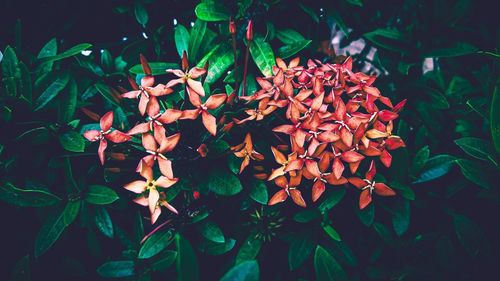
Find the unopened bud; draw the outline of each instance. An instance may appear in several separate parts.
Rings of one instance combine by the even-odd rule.
[[[229,33],[231,34],[235,34],[236,32],[236,26],[234,21],[232,17],[231,16],[229,23]]]
[[[251,41],[253,38],[253,25],[251,19],[248,23],[247,28],[246,37],[247,41]]]

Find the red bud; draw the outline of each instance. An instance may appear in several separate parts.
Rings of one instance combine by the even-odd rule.
[[[186,51],[183,51],[182,56],[182,71],[183,69],[186,73],[189,67],[187,55]]]
[[[229,33],[231,34],[235,34],[236,32],[236,26],[234,21],[231,16],[229,23]]]
[[[199,191],[194,191],[193,193],[193,197],[196,201],[197,200],[200,198],[200,194]]]
[[[253,38],[253,27],[251,19],[248,23],[247,29],[246,36],[247,41],[251,41]]]

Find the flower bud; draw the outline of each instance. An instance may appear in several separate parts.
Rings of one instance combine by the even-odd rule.
[[[229,33],[231,34],[235,34],[236,32],[236,26],[234,21],[232,17],[231,16],[229,23]]]
[[[197,151],[200,155],[202,157],[206,157],[207,153],[208,153],[208,149],[206,145],[205,144],[201,144],[198,148]]]
[[[247,41],[251,41],[253,38],[253,25],[251,19],[248,23],[247,29],[246,36]]]
[[[193,197],[196,201],[197,200],[200,198],[200,192],[198,191],[194,191],[193,193]]]

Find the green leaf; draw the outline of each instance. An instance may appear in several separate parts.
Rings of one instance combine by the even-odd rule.
[[[384,29],[380,28],[370,32],[363,34],[365,38],[377,46],[385,49],[397,52],[403,52],[403,53],[407,51],[407,48],[403,45],[405,45],[403,39],[404,39],[403,34],[399,31],[395,29],[390,29],[388,28]]]
[[[242,244],[236,256],[235,263],[238,264],[244,261],[256,259],[256,258],[260,251],[262,244],[262,240],[251,233],[247,238]]]
[[[335,259],[334,257],[329,254],[327,250],[322,247],[318,245],[315,252],[314,259],[314,267],[316,275],[316,280],[321,281],[347,281],[348,279],[347,275],[340,265]]]
[[[207,221],[201,225],[201,234],[207,239],[213,242],[218,243],[223,243],[225,242],[225,238],[223,233],[221,229],[214,223],[210,221]]]
[[[97,90],[106,101],[113,105],[117,107],[119,107],[119,100],[116,99],[113,95],[110,89],[107,85],[101,83],[97,83],[96,82],[95,87]]]
[[[300,8],[313,19],[314,22],[319,23],[319,18],[315,11],[311,8],[302,4],[303,3],[299,3]]]
[[[319,211],[323,213],[328,211],[340,202],[343,198],[346,192],[346,190],[342,188],[335,188],[337,189],[329,190],[327,191],[324,197],[325,198],[318,207]]]
[[[217,243],[207,240],[203,241],[203,243],[201,246],[201,251],[206,253],[210,255],[221,255],[226,253],[233,249],[237,240],[229,238],[227,240],[226,238],[224,243]]]
[[[264,39],[260,36],[256,36],[250,44],[250,53],[254,61],[264,76],[273,76],[272,68],[275,64],[275,59],[274,54],[272,48],[269,43],[264,41]]]
[[[220,280],[221,281],[259,281],[259,267],[257,261],[251,260],[252,261],[247,261],[237,264],[228,271]]]
[[[64,149],[68,151],[75,152],[83,152],[85,148],[85,141],[83,137],[78,133],[74,131],[69,131],[59,136],[59,141]]]
[[[277,38],[285,44],[293,44],[297,42],[306,41],[306,40],[301,34],[294,30],[290,29],[285,29],[281,30],[278,30],[276,34]]]
[[[485,140],[473,137],[463,137],[465,138],[458,139],[454,141],[465,153],[475,158],[482,160],[489,160],[493,162],[493,164],[498,165],[494,158],[495,152],[493,147]]]
[[[75,46],[57,55],[48,57],[44,57],[39,59],[39,63],[50,62],[56,61],[71,57],[79,54],[83,51],[88,49],[93,46],[92,45],[87,43],[83,43]]]
[[[133,261],[129,261],[128,260],[124,261],[111,261],[107,262],[102,265],[97,269],[97,273],[101,276],[107,278],[120,278],[132,276],[135,274],[135,266]]]
[[[182,54],[184,50],[185,51],[188,52],[189,40],[190,36],[189,32],[185,26],[181,24],[178,24],[175,28],[175,33],[174,35],[176,48],[179,56],[180,57],[182,58]]]
[[[290,57],[296,54],[309,45],[312,41],[313,40],[301,40],[303,41],[298,41],[289,45],[286,45],[279,48],[277,52],[278,57],[285,59]]]
[[[41,190],[36,190],[20,189],[16,187],[10,183],[6,183],[0,187],[0,199],[6,202],[17,206],[26,207],[41,207],[52,206],[60,202],[62,200],[55,195],[47,191]]]
[[[406,184],[403,184],[397,181],[392,181],[389,186],[393,188],[398,190],[398,194],[405,198],[409,200],[415,200],[415,194],[413,190]]]
[[[81,205],[81,201],[74,201],[72,202],[68,202],[64,210],[59,215],[48,220],[42,227],[36,238],[35,245],[35,257],[39,257],[47,251],[58,239],[64,230],[73,222],[77,215]]]
[[[10,276],[10,281],[28,281],[32,280],[31,275],[30,262],[30,258],[29,254],[17,261],[13,268],[12,272]],[[0,54],[0,62],[1,60],[1,52]]]
[[[378,235],[381,237],[384,242],[390,246],[394,246],[394,239],[388,228],[384,225],[380,223],[375,222],[374,224],[373,222],[373,226]]]
[[[457,159],[456,162],[460,168],[461,171],[465,178],[481,187],[488,189],[493,188],[494,184],[493,185],[493,180],[489,179],[491,174],[495,173],[495,171],[492,171],[486,167],[480,164],[470,160],[464,159]]]
[[[215,82],[223,76],[234,62],[234,55],[232,50],[227,45],[223,45],[227,47],[218,48],[210,59],[210,61],[207,75],[204,82],[211,84]]]
[[[488,113],[489,113],[488,104],[488,100],[484,97],[474,97],[468,100],[467,100],[466,104],[483,118],[487,119],[489,118]]]
[[[134,11],[135,17],[138,23],[145,27],[149,20],[148,12],[147,11],[144,6],[140,1],[136,1],[134,7]]]
[[[242,162],[241,158],[236,157],[234,154],[230,154],[227,159],[228,162],[228,166],[232,173],[237,174],[239,174],[240,167]]]
[[[104,234],[106,237],[113,238],[114,234],[114,231],[112,222],[110,216],[108,212],[104,207],[96,206],[94,220],[96,225],[100,232]]]
[[[288,262],[289,266],[292,271],[300,267],[308,258],[316,247],[317,243],[313,232],[308,231],[294,236],[289,248],[288,253]]]
[[[107,50],[105,49],[101,51],[101,64],[105,70],[110,71],[113,69],[114,62],[110,52]]]
[[[57,53],[57,40],[56,38],[52,38],[45,44],[39,52],[37,56],[38,59],[55,56]]]
[[[194,281],[199,280],[199,270],[198,265],[194,251],[191,245],[188,240],[187,240],[178,233],[175,237],[177,252],[177,257],[176,264],[178,279],[180,281]]]
[[[444,154],[442,155],[438,155],[431,158],[426,162],[418,179],[413,183],[421,183],[425,182],[441,177],[449,172],[453,164],[456,159],[455,157],[448,155]]]
[[[205,34],[207,27],[207,22],[197,19],[195,23],[191,30],[190,35],[188,48],[188,52],[189,56],[188,57],[191,64],[194,64],[198,57],[198,51],[200,47],[203,42],[203,38]]]
[[[362,0],[346,0],[346,2],[354,6],[364,7],[363,6]]]
[[[207,180],[209,189],[213,192],[219,195],[225,196],[229,196],[234,195],[238,193],[242,190],[242,186],[240,180],[233,174],[229,171],[225,169],[216,169],[210,174]]]
[[[413,159],[412,168],[412,173],[415,174],[419,174],[422,169],[429,158],[430,152],[430,150],[428,146],[424,146],[418,151]]]
[[[19,68],[21,77],[20,80],[20,90],[21,98],[22,98],[27,101],[31,106],[32,103],[32,95],[33,91],[32,86],[32,81],[30,72],[28,68],[23,62],[19,62]]]
[[[52,82],[46,90],[42,92],[42,93],[37,99],[35,103],[35,111],[39,110],[44,107],[52,100],[65,88],[68,83],[70,78],[69,74],[65,72],[61,75],[53,82]]]
[[[17,56],[13,48],[9,46],[7,46],[4,52],[1,66],[3,77],[18,77],[19,75],[18,63],[19,63]]]
[[[331,226],[327,224],[325,224],[324,226],[323,224],[323,229],[326,233],[329,236],[336,241],[340,241],[342,240],[338,232]]]
[[[486,253],[489,247],[486,236],[484,234],[476,223],[470,219],[464,216],[457,214],[453,214],[453,222],[456,234],[459,241],[466,251],[470,256],[475,257],[482,253]]]
[[[424,53],[422,57],[453,57],[466,55],[476,53],[480,50],[478,48],[470,44],[462,42],[459,42],[449,47],[437,49],[432,50]]]
[[[409,226],[410,222],[410,205],[409,200],[401,199],[403,200],[396,200],[395,208],[394,213],[392,217],[392,222],[393,228],[396,234],[399,236],[403,235],[407,230]]]
[[[321,213],[317,211],[319,210],[313,209],[309,209],[307,210],[301,211],[297,213],[293,216],[293,218],[296,222],[303,223],[307,223],[321,217]]]
[[[147,239],[141,247],[139,251],[138,258],[141,259],[147,259],[152,257],[156,255],[166,248],[173,240],[173,235],[172,231],[168,230],[169,231],[162,231],[156,232]]]
[[[263,205],[267,205],[268,199],[268,194],[267,187],[264,181],[260,180],[256,180],[254,179],[250,181],[250,198],[251,198],[255,201]]]
[[[345,22],[340,14],[337,10],[333,10],[329,11],[330,14],[337,24],[338,26],[341,30],[346,36],[348,39],[349,35],[349,31],[347,26]]]
[[[225,6],[220,3],[216,1],[208,1],[204,2],[198,4],[195,9],[195,13],[198,18],[202,20],[210,22],[217,21],[225,21],[230,19],[230,13],[226,10]]]
[[[167,74],[166,70],[169,69],[176,69],[179,67],[178,64],[174,63],[162,62],[149,62],[149,66],[151,67],[152,73],[153,76]],[[132,67],[129,70],[130,73],[135,75],[144,74],[141,64],[137,64]]]
[[[89,203],[97,205],[105,205],[110,204],[114,202],[119,199],[119,198],[116,192],[112,189],[108,187],[99,185],[90,185],[89,188],[88,192],[86,193],[85,200]]]
[[[371,226],[373,224],[374,220],[375,212],[375,208],[374,204],[369,204],[368,206],[361,210],[358,208],[356,208],[356,214],[362,223],[364,225],[367,227]]]
[[[73,78],[71,78],[68,83],[67,90],[66,94],[62,97],[59,107],[60,112],[61,116],[61,120],[65,123],[67,123],[73,120],[75,113],[77,104],[77,100],[78,90],[76,80]]]
[[[161,271],[166,269],[176,260],[177,256],[177,252],[169,250],[165,250],[162,254],[160,259],[156,261],[151,264],[151,269],[154,271]]]
[[[490,128],[494,146],[497,152],[500,153],[500,94],[499,87],[495,86],[491,103],[490,112]]]

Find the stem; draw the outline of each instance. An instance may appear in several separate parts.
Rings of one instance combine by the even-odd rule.
[[[238,87],[238,83],[236,75],[237,67],[237,53],[236,38],[235,34],[232,34],[232,45],[233,49],[234,65],[234,70],[235,80],[234,89],[236,90]]]
[[[249,51],[250,45],[252,41],[248,41],[247,48],[246,47],[245,61],[244,68],[243,79],[243,83],[242,88],[243,86],[242,92],[242,96],[245,96],[246,82],[247,71],[248,67]]]
[[[146,239],[153,235],[156,232],[164,226],[171,222],[173,220],[169,219],[171,220],[168,220],[163,223],[157,227],[152,231],[145,236],[144,237],[141,241],[140,244],[144,243]]]

